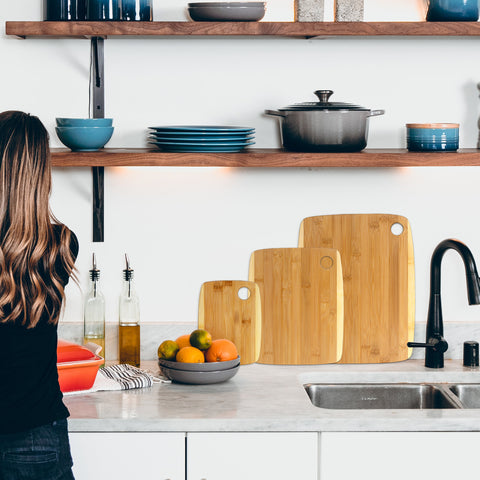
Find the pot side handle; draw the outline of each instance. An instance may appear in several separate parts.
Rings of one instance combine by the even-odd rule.
[[[369,117],[377,116],[385,114],[385,110],[381,109],[379,110],[372,110],[370,113]]]
[[[265,114],[269,115],[282,117],[286,117],[287,116],[283,113],[278,111],[270,110],[265,110]]]

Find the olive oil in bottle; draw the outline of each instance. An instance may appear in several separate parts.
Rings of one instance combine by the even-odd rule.
[[[98,284],[100,277],[100,271],[97,267],[95,253],[93,253],[92,262],[92,268],[89,272],[90,280],[90,287],[84,302],[84,333],[83,338],[84,344],[89,343],[94,343],[101,348],[99,355],[105,358],[105,300],[103,295],[99,288]]]
[[[126,267],[123,271],[123,283],[119,303],[119,362],[129,364],[138,367],[140,366],[140,323],[139,300],[133,284],[133,271],[130,267],[128,256],[125,253]]]

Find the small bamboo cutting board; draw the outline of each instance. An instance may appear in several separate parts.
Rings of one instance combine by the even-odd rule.
[[[226,338],[232,341],[237,347],[240,356],[241,364],[255,363],[259,357],[261,337],[261,312],[259,287],[254,282],[244,281],[213,281],[202,284],[199,303],[199,317],[198,326],[209,331],[214,339]]]
[[[341,261],[337,250],[324,248],[301,249],[297,248],[274,248],[254,251],[250,258],[249,279],[258,284],[261,298],[262,316],[262,330],[259,363],[278,364],[312,364],[335,363],[341,358],[343,335],[343,294]]]
[[[342,261],[345,302],[345,324],[343,354],[340,363],[377,363],[403,361],[409,358],[411,352],[406,343],[413,340],[415,315],[414,257],[411,229],[408,221],[404,216],[384,214],[347,214],[310,217],[303,220],[300,228],[299,247],[326,247],[339,249]]]

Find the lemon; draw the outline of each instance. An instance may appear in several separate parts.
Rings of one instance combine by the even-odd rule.
[[[175,341],[171,340],[164,340],[158,348],[158,357],[162,359],[169,360],[175,360],[176,355],[179,350],[179,346]]]
[[[193,331],[190,335],[190,344],[195,347],[201,350],[207,350],[211,346],[212,342],[212,338],[211,334],[207,331],[203,329],[198,329]]]

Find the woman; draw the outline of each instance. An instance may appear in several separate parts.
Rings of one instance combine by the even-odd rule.
[[[51,170],[47,131],[38,118],[21,112],[10,111],[0,113],[0,424],[0,480],[38,479],[45,480],[73,479],[67,424],[68,411],[62,401],[56,365],[57,326],[64,298],[64,288],[72,274],[75,279],[74,264],[78,251],[78,243],[75,235],[64,225],[55,220],[49,208],[49,196],[51,188]]]

